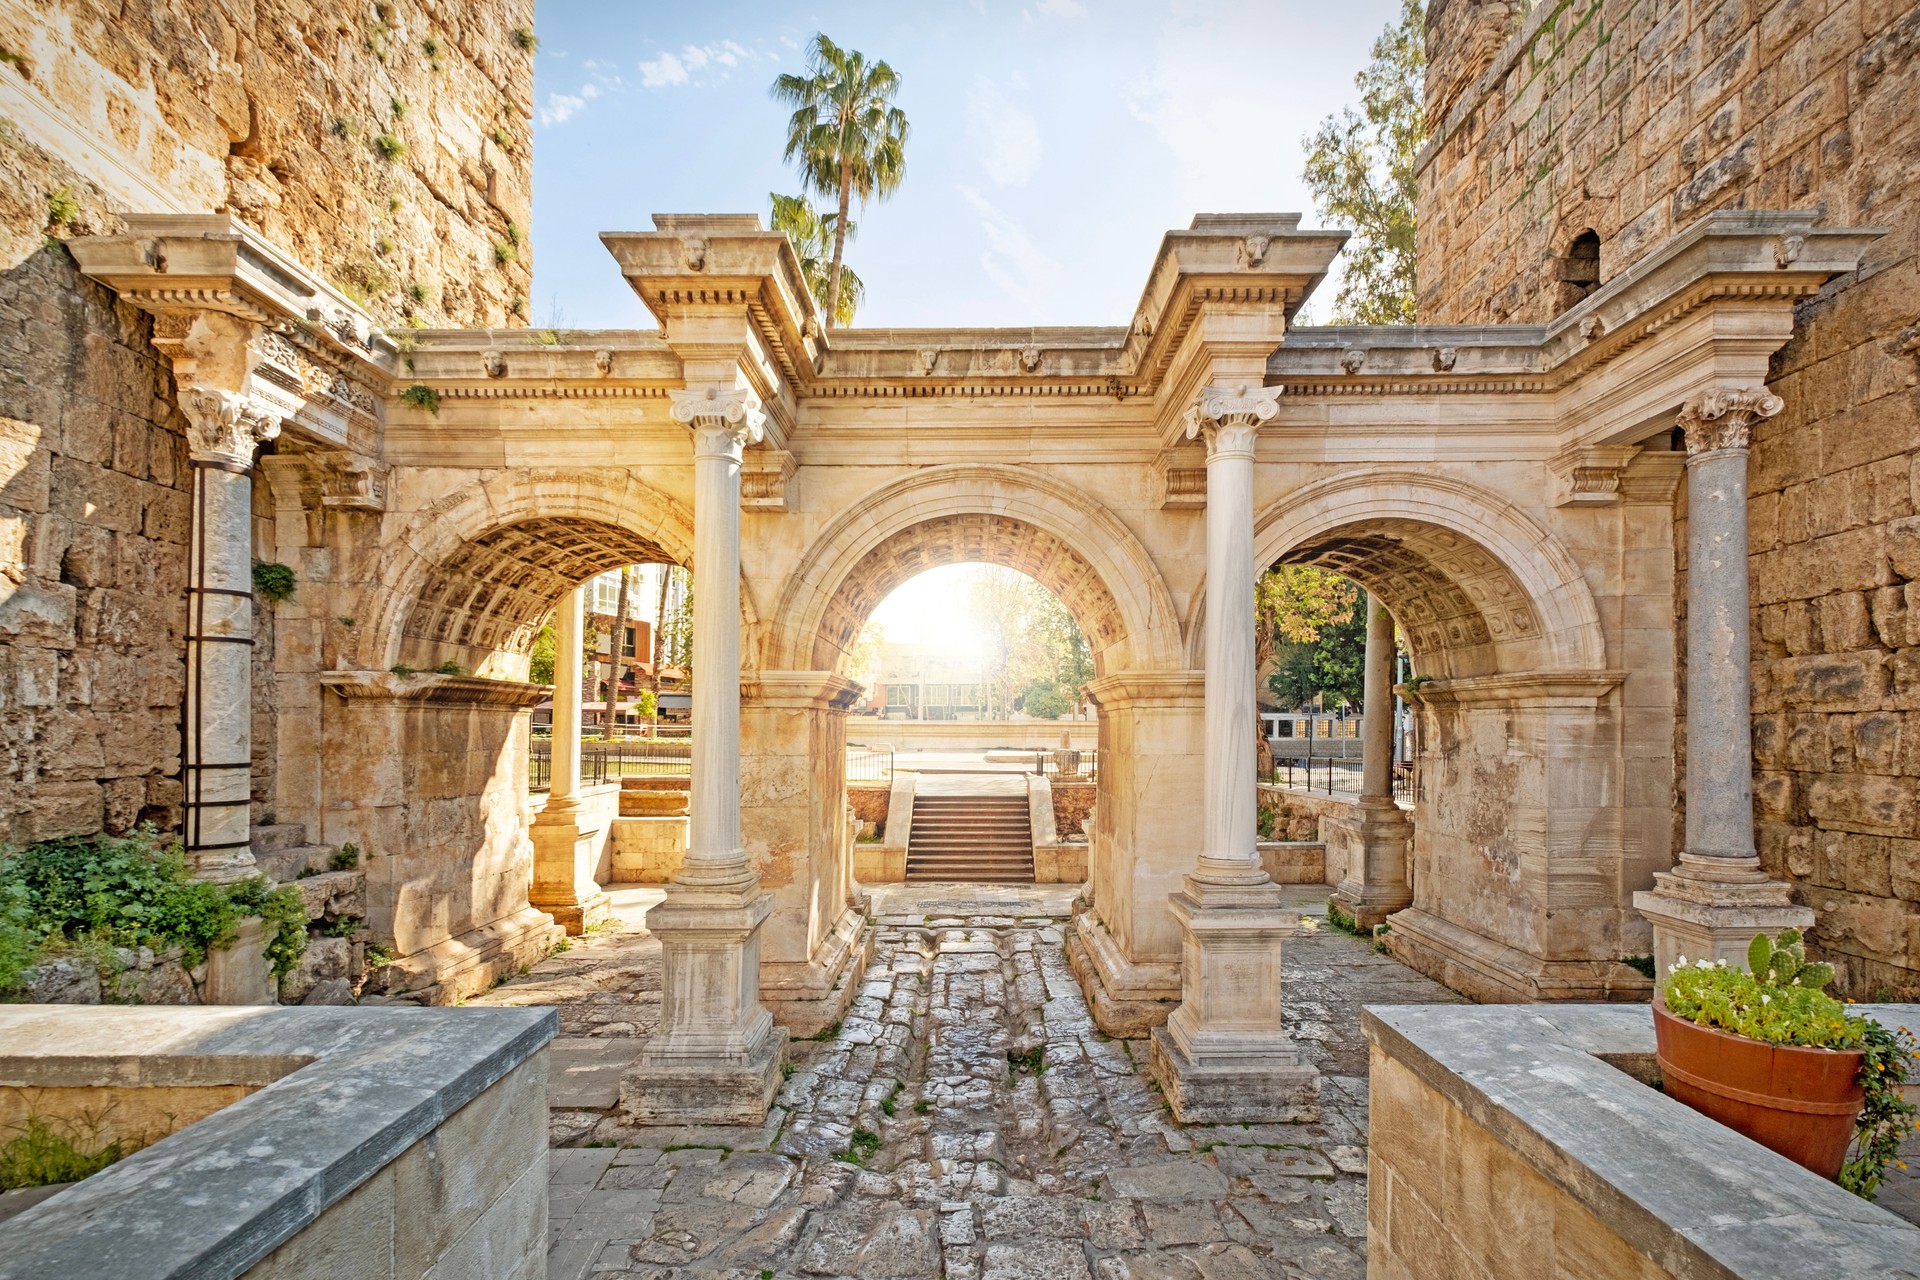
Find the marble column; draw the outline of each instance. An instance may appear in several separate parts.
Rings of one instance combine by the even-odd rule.
[[[250,842],[253,648],[252,523],[253,469],[258,445],[279,435],[280,419],[239,388],[246,382],[251,326],[224,314],[210,313],[195,319],[176,365],[180,407],[187,421],[191,485],[182,759],[183,841],[194,875],[205,880],[230,881],[256,873]]]
[[[1392,764],[1394,756],[1393,669],[1395,658],[1395,626],[1389,610],[1370,594],[1364,665],[1363,766],[1361,793],[1350,817],[1328,820],[1329,855],[1343,851],[1347,870],[1334,895],[1335,904],[1363,927],[1372,928],[1413,901],[1407,876],[1412,824],[1392,797]]]
[[[1262,868],[1256,847],[1253,497],[1254,445],[1260,426],[1276,414],[1279,388],[1209,386],[1188,416],[1187,434],[1207,440],[1207,468],[1204,739],[1206,765],[1198,863],[1169,904],[1183,934],[1180,1006],[1152,1036],[1151,1067],[1178,1119],[1184,1123],[1278,1122],[1318,1118],[1319,1073],[1300,1058],[1281,1024],[1282,940],[1298,926],[1298,914],[1281,906],[1281,892]]]
[[[1812,926],[1813,912],[1792,902],[1790,885],[1767,876],[1760,868],[1753,837],[1747,471],[1752,423],[1779,413],[1784,403],[1761,386],[1714,391],[1689,402],[1678,416],[1687,447],[1687,590],[1685,845],[1675,869],[1655,876],[1656,888],[1635,894],[1635,905],[1653,924],[1658,976],[1680,959],[1726,959],[1730,965],[1744,965],[1747,946],[1756,933]]]
[[[584,588],[576,587],[563,594],[555,615],[555,663],[549,793],[529,832],[534,846],[534,865],[528,900],[572,935],[581,935],[591,926],[612,916],[610,900],[595,878],[609,824],[617,812],[617,795],[593,797],[593,805],[582,794],[580,774],[581,751]]]
[[[748,1124],[762,1121],[780,1082],[788,1031],[777,1026],[759,998],[760,932],[773,906],[773,896],[762,889],[743,846],[740,810],[740,469],[744,446],[763,437],[763,419],[757,399],[744,388],[715,386],[674,391],[673,417],[692,428],[695,478],[692,752],[688,854],[660,904],[647,913],[647,926],[663,943],[663,1001],[660,1028],[621,1083],[621,1110],[633,1122],[653,1124]]]

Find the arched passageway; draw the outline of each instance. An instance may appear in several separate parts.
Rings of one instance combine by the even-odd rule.
[[[1610,667],[1598,611],[1574,559],[1557,541],[1498,496],[1459,480],[1403,471],[1367,470],[1304,487],[1272,504],[1256,518],[1256,563],[1314,564],[1353,579],[1382,602],[1405,637],[1415,677],[1405,689],[1418,714],[1411,865],[1412,907],[1392,916],[1389,943],[1403,959],[1482,999],[1586,998],[1639,992],[1645,980],[1617,960],[1646,949],[1645,926],[1630,905],[1640,850],[1659,847],[1671,818],[1663,794],[1629,783],[1633,775],[1671,779],[1671,720],[1623,695],[1624,672]],[[1346,870],[1338,832],[1329,843],[1329,875]]]

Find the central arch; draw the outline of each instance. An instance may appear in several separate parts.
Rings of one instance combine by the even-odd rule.
[[[797,566],[772,613],[769,667],[839,671],[864,619],[890,590],[927,568],[966,561],[989,561],[1025,572],[1059,596],[1085,632],[1101,673],[1136,668],[1171,669],[1182,664],[1177,613],[1160,574],[1143,547],[1116,517],[1081,491],[1039,474],[1008,467],[957,464],[925,468],[868,494],[826,528]]]

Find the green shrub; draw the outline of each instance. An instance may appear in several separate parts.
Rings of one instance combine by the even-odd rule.
[[[0,852],[0,991],[19,989],[29,968],[45,955],[79,951],[104,971],[110,970],[111,947],[178,950],[189,969],[203,962],[209,952],[232,945],[241,916],[262,916],[273,929],[266,951],[277,976],[296,965],[305,945],[306,921],[300,894],[291,887],[274,888],[262,876],[226,885],[191,879],[179,844],[161,846],[151,826],[125,836],[65,837]]]
[[[297,590],[297,575],[291,567],[277,562],[256,562],[252,569],[252,580],[255,594],[269,603],[278,603],[291,598]]]
[[[526,52],[531,53],[537,50],[539,42],[537,35],[528,27],[523,26],[514,28],[512,38],[517,47]]]
[[[406,152],[406,144],[391,133],[382,133],[375,139],[375,148],[384,160],[391,162],[396,160]]]
[[[77,1181],[92,1175],[128,1154],[117,1141],[83,1152],[73,1136],[56,1133],[42,1117],[30,1113],[19,1133],[0,1147],[0,1192]]]
[[[435,673],[450,676],[460,676],[465,674],[464,670],[456,661],[449,659],[436,666],[433,670]]]
[[[497,264],[503,265],[517,259],[517,250],[513,244],[505,241],[495,241],[492,247],[495,260]]]
[[[47,225],[51,227],[61,226],[72,222],[79,217],[81,211],[79,203],[69,187],[64,186],[48,194],[47,205],[48,212]]]
[[[428,385],[416,383],[405,389],[401,395],[401,401],[411,407],[422,409],[432,414],[437,414],[439,410],[440,398],[437,390]]]
[[[340,871],[358,869],[361,853],[358,845],[350,842],[342,845],[329,859],[329,870],[336,872]]]
[[[493,141],[503,150],[511,150],[512,141],[511,136],[504,127],[496,126],[493,130],[491,136]]]

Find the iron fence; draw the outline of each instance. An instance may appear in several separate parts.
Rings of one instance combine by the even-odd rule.
[[[1061,748],[1036,750],[1030,772],[1036,776],[1043,776],[1066,782],[1098,782],[1098,751]]]
[[[597,785],[628,776],[691,776],[691,745],[689,740],[626,739],[609,742],[588,741],[581,744],[580,776],[582,785]],[[529,790],[538,792],[551,789],[551,739],[534,739],[529,746]]]
[[[846,779],[849,783],[860,782],[891,782],[894,771],[894,750],[888,746],[870,746],[850,743],[847,748]]]
[[[1271,783],[1292,789],[1331,794],[1337,791],[1357,794],[1361,791],[1364,765],[1361,759],[1313,755],[1314,756],[1275,758]],[[1413,775],[1410,765],[1396,763],[1391,770],[1392,793],[1396,799],[1411,799],[1413,787]]]

